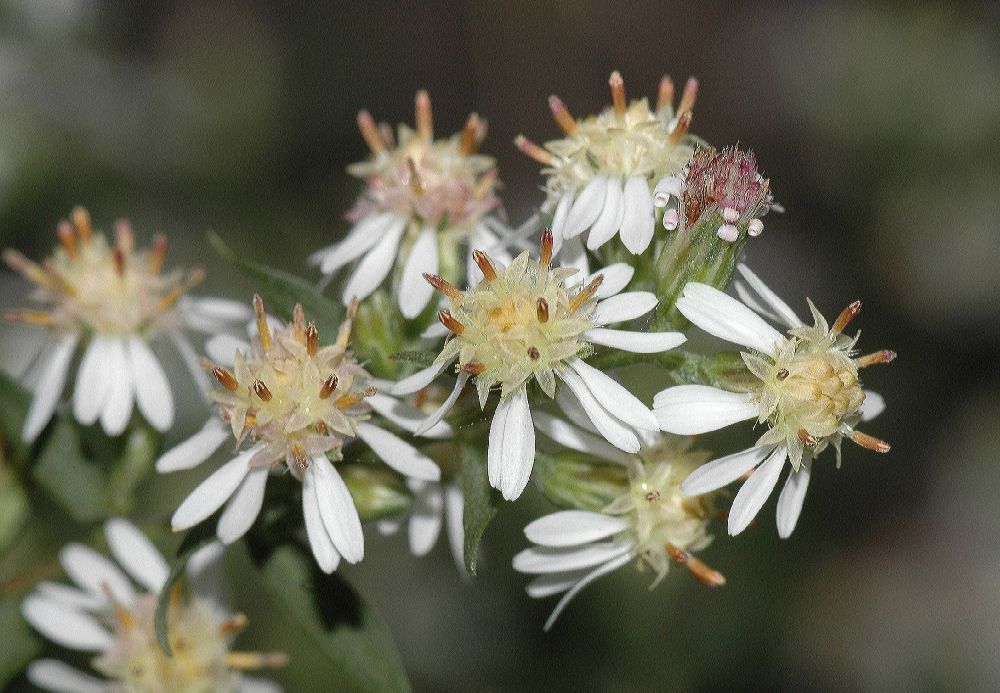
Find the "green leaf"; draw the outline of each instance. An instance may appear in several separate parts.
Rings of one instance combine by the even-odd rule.
[[[214,531],[215,523],[203,522],[190,531],[183,540],[158,599],[156,611],[154,617],[154,625],[157,641],[161,649],[168,657],[172,657],[172,649],[169,640],[168,624],[169,608],[174,587],[185,573],[189,561],[193,554],[206,545],[215,540]]]
[[[410,691],[411,687],[397,649],[383,623],[346,581],[336,574],[328,575],[321,571],[310,553],[297,546],[285,544],[274,551],[261,564],[261,579],[274,601],[288,613],[311,644],[316,646],[323,657],[310,657],[300,665],[320,669],[312,679],[322,675],[323,690],[383,691]]]
[[[3,456],[0,452],[0,555],[12,543],[27,520],[30,513],[30,507],[27,495],[10,468],[4,464]]]
[[[464,543],[464,555],[466,567],[470,575],[476,575],[478,548],[487,527],[497,512],[499,505],[499,494],[489,484],[485,457],[481,448],[464,443],[461,454],[463,469],[464,510],[463,515]]]
[[[107,502],[106,489],[106,475],[101,466],[86,459],[83,453],[78,428],[71,422],[63,418],[57,418],[45,440],[32,473],[36,481],[73,517],[82,522],[89,522],[101,519],[114,512]]]
[[[0,687],[6,690],[5,686],[37,655],[40,649],[40,643],[23,621],[20,612],[20,603],[18,599],[5,598],[0,603],[0,631],[3,635],[3,647],[0,647]]]
[[[4,447],[11,452],[14,459],[23,460],[27,457],[28,447],[22,440],[21,433],[31,399],[31,395],[17,383],[0,370],[0,447]]]
[[[332,335],[336,335],[338,327],[344,316],[343,308],[326,297],[322,293],[316,286],[296,276],[241,257],[231,250],[217,234],[210,231],[207,236],[209,242],[218,254],[244,273],[253,283],[256,289],[263,297],[268,308],[287,319],[291,317],[295,304],[302,304],[308,321],[314,321],[321,332]]]
[[[393,360],[412,364],[422,368],[426,368],[432,365],[439,353],[427,351],[401,351],[392,355]]]

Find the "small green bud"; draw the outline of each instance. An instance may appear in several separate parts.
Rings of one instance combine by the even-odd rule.
[[[536,455],[535,468],[536,477],[541,481],[541,489],[546,498],[559,507],[570,509],[580,509],[599,512],[629,489],[628,473],[624,466],[586,461],[574,453],[561,453],[554,456],[540,454]]]
[[[387,469],[366,465],[352,464],[339,467],[340,473],[350,492],[362,521],[376,520],[402,513],[409,508],[413,498],[400,476]]]

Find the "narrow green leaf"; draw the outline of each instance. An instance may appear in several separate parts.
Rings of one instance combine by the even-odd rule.
[[[108,506],[106,494],[106,475],[101,466],[85,458],[82,448],[78,428],[67,419],[57,418],[50,432],[45,439],[36,463],[32,469],[32,474],[41,487],[74,518],[83,522],[91,522],[108,516],[114,510]]]
[[[204,546],[215,540],[214,533],[215,523],[203,522],[190,531],[183,540],[177,556],[172,564],[166,581],[160,593],[154,618],[154,625],[157,641],[162,651],[169,657],[173,655],[169,640],[168,625],[168,619],[171,596],[175,585],[184,574],[191,556]]]
[[[218,254],[244,273],[253,283],[254,287],[263,297],[268,308],[286,319],[290,319],[295,304],[302,304],[307,320],[315,321],[321,332],[335,336],[344,313],[343,308],[326,297],[322,293],[316,286],[296,276],[241,257],[231,250],[217,234],[210,231],[207,235],[208,241]]]
[[[464,555],[466,567],[470,575],[476,575],[478,548],[487,527],[497,512],[499,505],[499,495],[489,484],[485,456],[483,450],[472,445],[464,444],[462,448],[462,470],[464,497],[463,526],[464,532]]]
[[[40,643],[24,622],[20,614],[20,603],[18,599],[6,598],[0,601],[0,631],[3,635],[3,647],[0,647],[0,688],[6,690],[6,685],[25,667],[27,663],[37,655],[40,649]]]
[[[31,395],[17,383],[0,370],[0,445],[8,449],[15,460],[24,460],[28,453],[28,448],[22,440],[21,433],[26,415],[31,399]]]

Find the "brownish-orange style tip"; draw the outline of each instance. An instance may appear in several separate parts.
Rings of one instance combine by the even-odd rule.
[[[553,253],[553,237],[552,230],[546,226],[542,232],[540,242],[540,256],[539,263],[541,267],[546,269],[550,266]]]
[[[808,433],[805,429],[800,428],[797,432],[798,437],[802,444],[808,447],[814,447],[818,442],[816,438]]]
[[[235,635],[245,629],[248,621],[247,617],[241,613],[235,613],[225,620],[220,626],[218,631],[220,635],[225,636]]]
[[[882,440],[858,431],[854,431],[851,435],[851,440],[859,446],[872,451],[880,453],[887,453],[891,448],[890,444]]]
[[[463,324],[454,318],[449,311],[443,310],[438,313],[438,318],[442,325],[443,325],[455,335],[461,335],[464,331],[465,328]]]
[[[319,394],[320,399],[327,399],[336,389],[338,385],[338,377],[334,374],[330,374],[324,381],[321,387]]]
[[[690,128],[693,117],[691,111],[686,111],[680,115],[674,128],[669,137],[671,144],[676,144],[687,133]]]
[[[553,94],[548,99],[550,110],[557,125],[566,135],[571,135],[577,130],[577,124],[576,120],[571,114],[564,103],[558,96]]]
[[[571,313],[576,311],[584,305],[597,291],[603,282],[604,276],[599,274],[571,300],[569,307]]]
[[[468,363],[461,366],[460,370],[467,373],[471,376],[477,376],[484,372],[486,368],[485,364],[481,363]]]
[[[686,566],[689,571],[698,581],[707,586],[714,587],[720,587],[726,585],[726,577],[721,573],[711,568],[699,559],[692,557],[686,562]]]
[[[422,276],[434,289],[448,297],[458,301],[464,299],[464,294],[449,282],[438,275],[429,273],[423,273]]]
[[[121,277],[124,277],[126,270],[126,257],[125,253],[121,247],[116,247],[114,251],[114,260],[116,273]]]
[[[415,116],[416,128],[418,132],[425,140],[433,140],[433,121],[430,96],[426,90],[422,89],[416,92],[415,101]]]
[[[678,113],[682,114],[692,112],[694,106],[696,101],[699,87],[699,83],[697,79],[693,77],[689,77],[684,87],[682,94],[680,103],[678,107]]]
[[[88,211],[83,206],[76,206],[71,212],[71,220],[75,229],[79,239],[85,243],[91,239],[92,235],[92,229],[91,218]]]
[[[860,300],[855,300],[842,311],[834,323],[831,329],[832,333],[836,334],[840,334],[860,312],[862,305]]]
[[[357,113],[357,122],[359,130],[367,146],[373,154],[378,154],[385,151],[385,144],[377,124],[369,111],[362,109]]]
[[[473,259],[482,272],[486,281],[493,281],[497,276],[495,268],[490,258],[481,250],[475,250],[472,254]]]
[[[672,105],[674,97],[675,89],[673,81],[669,75],[664,75],[661,79],[659,85],[656,106],[657,112],[664,110],[667,107]]]
[[[273,343],[262,298],[259,294],[255,294],[253,298],[253,305],[255,313],[256,323],[258,330],[260,343],[262,348],[265,353],[269,352],[273,347]]]
[[[623,78],[617,70],[612,72],[609,78],[609,83],[614,109],[620,115],[624,114],[627,108],[625,91]]]
[[[314,322],[309,322],[305,329],[305,336],[307,352],[310,357],[314,357],[318,353],[319,334],[318,329]]]
[[[522,135],[518,135],[514,141],[516,147],[523,153],[544,166],[549,166],[553,163],[552,154],[537,144],[528,139]]]
[[[536,302],[536,317],[540,323],[546,323],[549,319],[549,307],[547,302],[543,297],[539,297]]]
[[[115,222],[114,228],[116,240],[116,248],[121,249],[126,256],[131,255],[134,250],[135,242],[134,231],[130,221],[126,219],[120,219]]]
[[[78,254],[77,240],[75,232],[70,222],[66,220],[61,220],[57,226],[57,237],[60,243],[71,259],[75,259]]]
[[[157,233],[154,237],[151,251],[149,255],[148,265],[148,269],[151,274],[159,274],[162,270],[165,262],[167,251],[167,239],[165,235],[161,233]]]
[[[460,150],[463,154],[468,155],[476,151],[480,140],[478,136],[481,129],[479,118],[477,113],[471,113],[463,129]]]
[[[897,352],[890,350],[882,350],[856,358],[856,363],[859,368],[865,368],[870,366],[889,363],[895,360],[897,356]]]

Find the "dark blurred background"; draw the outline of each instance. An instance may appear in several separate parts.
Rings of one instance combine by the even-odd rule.
[[[886,457],[847,448],[842,469],[819,463],[798,530],[788,541],[775,536],[772,500],[755,526],[736,541],[721,535],[704,558],[730,578],[725,589],[705,589],[679,570],[650,594],[647,576],[625,569],[585,590],[546,635],[540,628],[553,603],[529,601],[509,558],[524,545],[522,525],[548,508],[536,493],[504,512],[487,534],[480,579],[460,580],[443,544],[422,561],[407,556],[404,541],[369,535],[365,562],[343,571],[389,623],[416,688],[425,691],[803,690],[995,690],[1000,688],[1000,472],[1000,223],[1000,4],[673,2],[366,2],[358,4],[254,1],[88,2],[81,0],[5,0],[0,3],[0,243],[36,257],[50,252],[56,221],[78,203],[89,207],[99,227],[129,216],[143,241],[159,230],[170,235],[173,264],[203,263],[210,273],[202,292],[247,298],[251,288],[205,248],[204,233],[213,228],[245,255],[314,279],[304,257],[346,230],[341,216],[361,187],[344,169],[367,154],[353,118],[365,106],[380,120],[411,123],[414,90],[430,90],[438,134],[454,133],[473,109],[490,121],[484,151],[497,157],[510,221],[521,222],[542,200],[537,166],[511,145],[518,132],[540,142],[557,136],[545,99],[557,92],[577,116],[608,104],[607,74],[621,70],[629,96],[652,96],[663,72],[702,81],[692,130],[716,145],[750,147],[787,213],[766,218],[764,235],[748,244],[747,261],[803,314],[806,294],[830,317],[855,298],[863,299],[863,347],[897,349],[896,363],[866,372],[866,385],[884,394],[890,407],[868,430],[894,444]],[[267,649],[287,647],[296,639],[253,612]],[[19,303],[25,286],[3,271],[3,305]],[[283,677],[290,690],[324,690],[296,673],[294,658]],[[13,328],[3,327],[0,345],[17,349]],[[202,413],[195,413],[177,439],[192,433]]]

